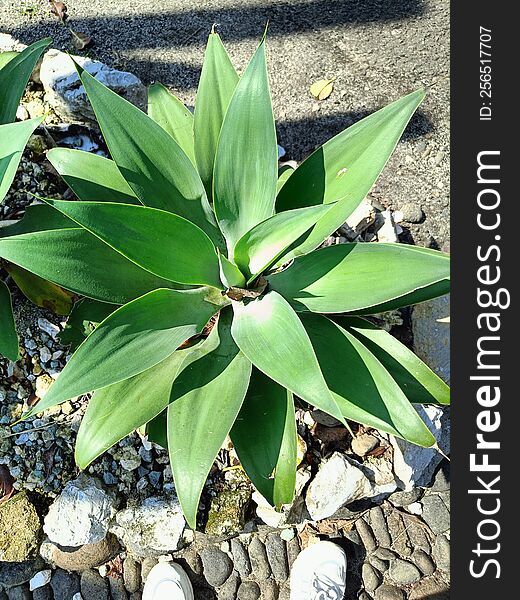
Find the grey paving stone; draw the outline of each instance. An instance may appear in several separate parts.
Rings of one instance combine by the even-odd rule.
[[[288,577],[289,573],[285,543],[280,537],[278,533],[272,533],[267,536],[265,543],[267,557],[274,579],[278,582],[284,582]]]
[[[112,600],[128,600],[128,594],[125,588],[124,583],[122,577],[108,577],[109,585],[110,589],[110,593]]]
[[[370,524],[375,537],[379,545],[388,548],[391,546],[391,538],[389,532],[388,527],[384,513],[380,506],[378,506],[371,509],[369,514],[370,516]]]
[[[374,596],[375,600],[405,600],[405,593],[399,588],[386,584],[379,587],[376,591]]]
[[[436,564],[439,569],[448,573],[450,572],[450,556],[451,552],[450,543],[447,538],[443,535],[438,535],[435,540],[432,547],[432,556]]]
[[[373,566],[368,563],[364,563],[362,567],[362,578],[365,589],[369,592],[375,591],[380,584],[382,578],[380,574]]]
[[[140,564],[131,556],[127,556],[123,562],[123,580],[126,588],[129,593],[136,592],[140,588],[141,582]]]
[[[245,548],[241,541],[237,538],[231,538],[231,550],[233,557],[234,567],[242,577],[247,577],[251,572],[251,566],[250,562],[249,557]]]
[[[425,576],[431,576],[435,571],[435,564],[431,558],[423,549],[418,548],[413,551],[412,558],[416,565]]]
[[[365,520],[361,518],[356,521],[356,528],[358,533],[365,548],[368,553],[373,552],[377,548],[377,544],[374,535],[370,526]]]
[[[76,593],[80,592],[80,578],[77,573],[67,572],[61,569],[56,569],[53,574],[50,582],[53,592],[55,600],[70,600]]]
[[[256,579],[260,581],[269,578],[271,571],[268,561],[265,546],[257,536],[254,536],[251,541],[248,547],[248,552],[250,559],[252,570]]]
[[[426,496],[422,499],[423,511],[421,515],[423,519],[434,533],[438,534],[446,532],[450,527],[450,514],[445,504],[438,494],[432,494]]]
[[[201,551],[200,555],[202,560],[204,576],[209,584],[215,587],[218,587],[224,584],[233,571],[233,564],[229,556],[218,548],[213,546],[208,546]]]
[[[101,600],[109,600],[109,583],[107,579],[102,577],[97,570],[91,569],[82,573],[80,583],[82,597],[86,600],[93,598]]]
[[[390,562],[388,575],[396,583],[402,585],[406,585],[420,581],[421,575],[417,567],[413,563],[399,559],[395,559]]]
[[[259,586],[256,582],[252,581],[245,581],[240,584],[237,595],[237,600],[258,600],[261,594],[261,591]]]

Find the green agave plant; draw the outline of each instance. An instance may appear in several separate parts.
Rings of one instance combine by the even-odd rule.
[[[267,77],[264,40],[239,78],[217,33],[210,34],[193,114],[161,85],[150,86],[148,116],[77,67],[113,159],[68,149],[53,149],[47,156],[78,197],[79,201],[48,200],[46,205],[35,206],[0,238],[0,253],[14,263],[85,297],[74,309],[66,335],[69,341],[85,338],[47,394],[26,416],[32,415],[74,397],[94,391],[78,434],[75,455],[81,469],[129,433],[144,426],[150,438],[168,447],[177,493],[189,524],[194,527],[201,490],[218,452],[229,433],[244,469],[258,490],[275,506],[291,502],[295,489],[296,455],[294,396],[342,421],[353,420],[427,447],[435,441],[411,403],[449,403],[448,387],[406,347],[362,317],[430,299],[449,291],[449,258],[430,249],[390,244],[342,244],[318,249],[362,201],[379,174],[424,95],[422,89],[408,95],[346,129],[315,152],[295,170],[278,177],[276,135]]]
[[[30,137],[45,117],[40,117],[20,122],[15,122],[17,108],[33,69],[45,50],[51,44],[51,39],[44,39],[29,46],[21,52],[0,52],[0,204],[4,199],[15,176],[24,149]],[[61,314],[68,314],[72,306],[71,296],[55,285],[42,279],[20,267],[2,260],[3,255],[0,251],[0,354],[14,361],[19,358],[19,345],[12,310],[10,292],[1,277],[2,268],[10,275],[24,294],[37,305],[52,309]],[[0,237],[3,231],[0,226]]]

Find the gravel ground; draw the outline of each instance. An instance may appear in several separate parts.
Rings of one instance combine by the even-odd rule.
[[[449,79],[449,0],[252,0],[200,0],[195,10],[191,0],[167,0],[154,4],[140,0],[67,0],[70,27],[93,36],[93,45],[88,54],[112,65],[135,72],[146,84],[157,79],[168,85],[188,104],[193,104],[207,33],[215,22],[237,67],[243,69],[269,19],[269,56],[271,83],[280,144],[287,149],[287,158],[300,160],[316,147],[354,121],[419,86],[434,84],[372,194],[383,205],[398,209],[408,202],[420,205],[425,215],[422,223],[409,227],[404,240],[449,251]],[[52,35],[58,48],[71,49],[69,32],[49,11],[46,0],[3,0],[0,4],[0,28],[29,43],[45,35]],[[310,83],[325,77],[336,77],[335,90],[328,100],[318,104],[309,92]]]

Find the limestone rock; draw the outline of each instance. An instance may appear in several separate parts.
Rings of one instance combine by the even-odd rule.
[[[81,474],[77,479],[68,482],[60,495],[51,506],[47,515],[44,520],[44,530],[51,541],[65,547],[76,547],[86,544],[91,544],[101,541],[108,532],[110,521],[115,512],[114,500],[97,479]]]
[[[45,90],[45,100],[64,121],[85,124],[90,124],[96,121],[95,116],[84,89],[79,80],[73,61],[70,56],[53,48],[45,54],[40,69],[40,78]],[[105,85],[132,103],[141,108],[146,107],[146,88],[135,75],[111,68],[104,64],[86,57],[74,56],[73,59],[84,69]]]
[[[423,448],[397,438],[390,436],[390,440],[393,447],[394,472],[398,480],[400,489],[410,491],[415,487],[426,487],[431,482],[436,469],[443,458],[442,454],[435,448]],[[435,405],[416,405],[416,409],[436,439],[439,447],[447,456],[450,451],[450,427],[449,408]]]
[[[185,525],[185,521],[178,498],[174,497],[168,498],[151,497],[144,500],[141,504],[129,507],[118,512],[115,517],[116,524],[111,530],[122,542],[125,547],[137,557],[156,556],[179,549],[182,543],[182,536]]]

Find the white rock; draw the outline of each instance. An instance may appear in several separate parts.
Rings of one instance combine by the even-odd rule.
[[[149,497],[137,506],[132,506],[118,512],[115,517],[115,525],[110,529],[128,550],[139,557],[155,556],[179,549],[182,543],[182,536],[185,525],[185,521],[178,498],[172,497],[166,499],[155,497]]]
[[[398,243],[398,233],[393,218],[391,210],[381,211],[378,216],[382,223],[377,232],[378,241],[385,243]]]
[[[12,36],[8,34],[4,33],[0,33],[0,52],[4,52],[13,51],[20,52],[24,50],[27,46]]]
[[[77,593],[72,596],[72,600],[83,600],[83,598],[80,592]]]
[[[70,56],[57,50],[52,49],[47,52],[43,59],[40,71],[40,76],[45,92],[45,100],[64,121],[85,124],[95,122],[95,116],[83,87],[80,83],[74,64]],[[85,57],[73,56],[76,62],[99,81],[132,103],[142,108],[146,106],[146,88],[135,75],[113,69],[102,63]]]
[[[409,491],[416,486],[428,486],[432,479],[436,468],[444,456],[435,448],[423,448],[389,435],[390,441],[393,447],[393,466],[400,490]],[[449,408],[435,405],[416,405],[415,407],[419,414],[435,437],[438,445],[442,452],[448,455],[450,451],[450,431]]]
[[[413,308],[412,319],[412,326],[414,337],[414,352],[448,384],[450,380],[450,323],[446,319],[450,314],[450,296],[446,295],[417,305]]]
[[[49,570],[44,570],[37,573],[30,579],[29,584],[30,591],[33,591],[38,588],[42,587],[48,583],[49,583],[53,571]]]
[[[82,473],[77,479],[68,482],[60,495],[51,506],[45,519],[43,528],[51,541],[62,546],[70,546],[74,547],[101,541],[107,534],[111,520],[115,512],[114,500],[105,490],[99,481]]]
[[[332,515],[340,508],[356,500],[373,496],[373,485],[363,471],[345,456],[336,452],[329,459],[322,463],[316,476],[309,486],[306,496],[306,502],[307,508],[313,520],[318,521]]]
[[[338,230],[350,240],[354,240],[374,222],[375,218],[375,210],[371,203],[368,200],[364,199],[357,207],[342,226]]]
[[[55,340],[57,335],[60,331],[60,328],[56,325],[43,318],[38,318],[38,324],[39,328],[50,336]]]

